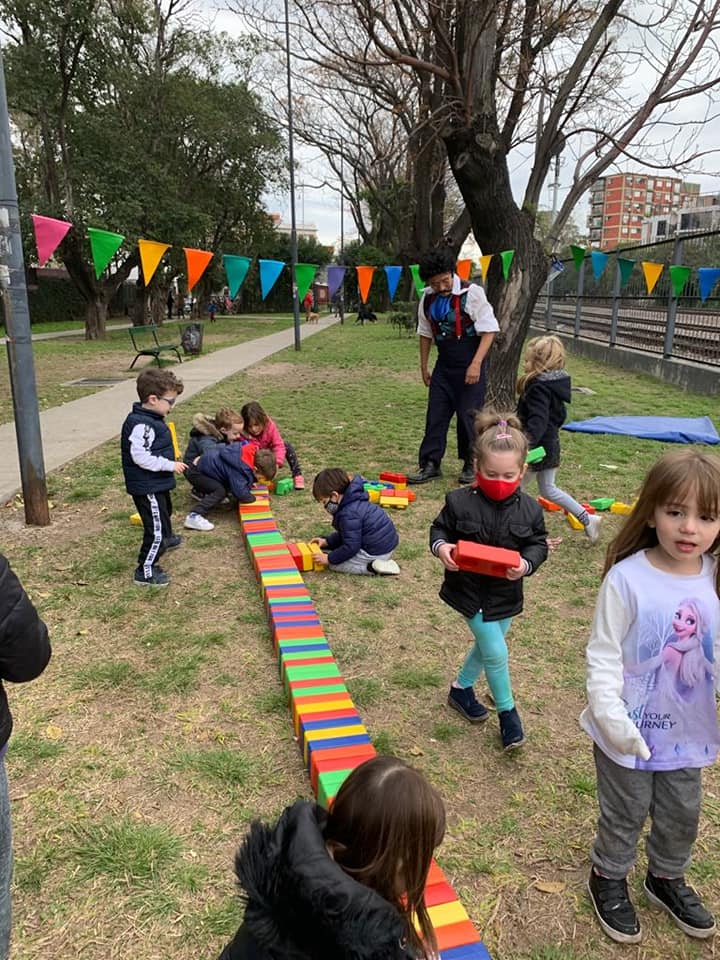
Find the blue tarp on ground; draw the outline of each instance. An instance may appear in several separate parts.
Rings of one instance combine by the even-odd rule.
[[[685,418],[654,416],[620,416],[618,417],[596,417],[583,421],[576,421],[565,424],[563,429],[575,432],[598,433],[632,436],[639,438],[669,442],[719,444],[720,438],[713,423],[709,417]]]

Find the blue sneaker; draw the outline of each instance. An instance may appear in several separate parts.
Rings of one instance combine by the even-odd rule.
[[[459,688],[451,686],[447,700],[448,705],[459,713],[468,721],[475,724],[483,722],[488,719],[488,711],[483,704],[478,701],[475,695],[473,687],[464,688]]]
[[[511,710],[499,712],[498,716],[500,725],[500,732],[504,750],[507,751],[521,747],[525,742],[524,732],[522,726],[517,710],[514,706]]]

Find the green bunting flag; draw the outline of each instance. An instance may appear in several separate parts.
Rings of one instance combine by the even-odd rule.
[[[617,264],[620,272],[621,284],[621,289],[627,283],[633,270],[635,265],[635,261],[627,258],[617,257]]]
[[[673,295],[677,298],[681,296],[684,288],[691,274],[691,268],[686,266],[678,265],[670,265],[669,269],[673,290]]]
[[[297,287],[298,302],[302,304],[317,271],[319,265],[301,263],[297,263],[295,269],[295,276]]]
[[[422,295],[425,285],[419,275],[419,264],[414,264],[409,266],[413,279],[417,296],[418,298]]]
[[[503,275],[505,281],[509,280],[508,279],[510,268],[514,255],[515,250],[506,250],[499,254],[501,258]]]
[[[226,273],[228,281],[229,295],[231,299],[235,298],[247,275],[252,260],[250,257],[235,255],[223,255],[223,263]]]
[[[584,247],[576,245],[572,245],[570,247],[572,255],[576,268],[579,272],[582,268],[586,252]]]
[[[96,278],[99,279],[101,275],[125,239],[122,235],[109,231],[88,227],[88,233]]]

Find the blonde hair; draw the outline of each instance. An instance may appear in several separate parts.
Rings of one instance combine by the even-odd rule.
[[[476,437],[473,449],[473,454],[478,466],[483,463],[488,453],[494,453],[510,451],[517,453],[520,469],[524,465],[528,451],[528,441],[522,430],[520,419],[512,412],[501,413],[490,409],[477,414],[475,418]]]
[[[634,508],[617,535],[608,546],[603,573],[604,577],[613,565],[639,551],[657,546],[658,540],[655,527],[650,525],[656,509],[672,502],[682,503],[688,495],[694,495],[700,511],[709,516],[720,517],[720,459],[694,450],[670,451],[660,457],[650,469],[644,481]],[[710,547],[709,553],[717,557],[720,540],[720,534]],[[720,562],[716,574],[716,591],[720,596]]]
[[[553,335],[546,335],[533,338],[527,342],[525,354],[525,361],[530,364],[530,369],[517,381],[517,393],[521,394],[530,382],[540,374],[562,369],[565,365],[566,356],[564,347],[559,338]]]
[[[222,407],[216,414],[214,418],[214,422],[218,429],[228,429],[234,424],[239,424],[244,427],[243,418],[240,413],[228,407]]]

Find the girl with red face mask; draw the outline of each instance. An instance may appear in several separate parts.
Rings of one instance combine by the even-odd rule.
[[[515,415],[488,411],[477,415],[474,451],[475,480],[471,486],[452,491],[446,497],[444,508],[432,524],[429,547],[445,566],[445,576],[440,592],[440,598],[465,617],[475,641],[449,691],[448,704],[471,723],[481,723],[488,718],[487,708],[476,699],[473,686],[484,671],[498,714],[503,749],[510,750],[522,746],[526,739],[512,693],[505,637],[514,616],[523,610],[523,578],[534,573],[546,558],[548,549],[542,509],[533,498],[522,492],[521,483],[529,444]],[[522,556],[519,566],[508,570],[504,579],[492,576],[460,570],[454,560],[455,545],[459,540],[515,550]]]

